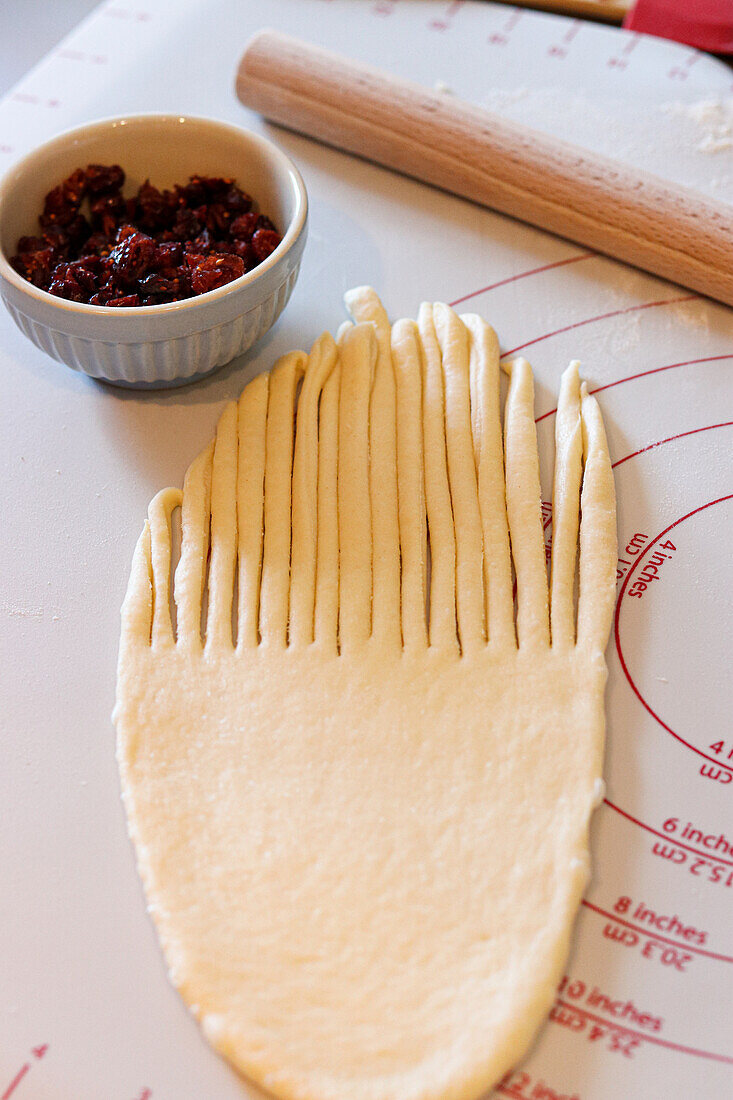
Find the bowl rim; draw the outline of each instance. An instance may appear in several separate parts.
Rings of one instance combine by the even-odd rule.
[[[128,316],[131,322],[143,318],[162,317],[191,311],[198,306],[211,304],[238,290],[244,290],[276,267],[300,237],[307,222],[308,210],[308,196],[301,173],[289,156],[272,141],[260,134],[230,122],[201,115],[166,112],[139,112],[117,116],[108,116],[61,131],[52,138],[31,150],[12,164],[0,180],[0,221],[2,218],[8,190],[19,172],[26,171],[43,158],[44,154],[72,138],[118,127],[153,122],[167,124],[191,125],[226,131],[257,146],[290,180],[295,192],[296,204],[294,213],[280,243],[271,254],[251,271],[220,287],[188,299],[154,305],[119,308],[80,303],[59,297],[37,287],[18,273],[11,265],[0,242],[0,277],[24,294],[38,302],[81,317],[113,317],[119,321]]]

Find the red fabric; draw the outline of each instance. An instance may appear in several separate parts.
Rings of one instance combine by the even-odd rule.
[[[624,28],[678,41],[709,52],[724,54],[733,54],[733,0],[638,0],[624,21]]]

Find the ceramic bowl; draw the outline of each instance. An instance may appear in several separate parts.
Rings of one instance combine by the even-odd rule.
[[[14,321],[30,340],[54,359],[100,380],[133,387],[178,386],[206,375],[247,350],[271,327],[288,301],[296,281],[307,234],[307,194],[300,174],[290,159],[269,140],[231,124],[199,117],[151,114],[101,120],[60,134],[13,165],[0,185],[0,293]],[[9,262],[21,235],[38,235],[38,220],[46,193],[76,169],[89,163],[120,164],[126,172],[125,194],[134,193],[147,178],[160,189],[186,182],[191,175],[230,176],[255,199],[255,208],[271,217],[284,239],[256,269],[213,291],[177,303],[114,309],[66,301],[37,288],[17,273]]]

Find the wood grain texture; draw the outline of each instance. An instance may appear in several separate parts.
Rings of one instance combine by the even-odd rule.
[[[517,5],[569,15],[620,23],[632,7],[633,0],[511,0],[512,5]]]
[[[636,169],[524,127],[451,96],[435,92],[287,36],[265,30],[251,39],[240,64],[236,86],[240,100],[275,122],[458,195],[523,220],[733,306],[733,206],[715,201]]]

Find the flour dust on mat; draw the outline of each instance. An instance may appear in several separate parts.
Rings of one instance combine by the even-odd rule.
[[[417,319],[390,323],[374,291],[363,287],[346,296],[355,323],[285,356],[224,411],[213,443],[189,466],[182,492],[168,488],[155,498],[137,546],[123,611],[116,712],[118,754],[131,836],[172,979],[214,1046],[240,1071],[282,1100],[475,1100],[521,1058],[549,1009],[567,956],[573,919],[589,874],[588,828],[601,774],[604,722],[605,648],[614,600],[616,556],[613,479],[600,412],[572,363],[562,378],[557,423],[551,580],[547,580],[530,364],[519,358],[512,365],[501,434],[498,339],[483,319],[425,303]],[[171,512],[182,510],[182,546],[171,594]]]

